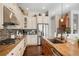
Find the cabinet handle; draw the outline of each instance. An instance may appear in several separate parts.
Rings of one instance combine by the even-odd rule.
[[[14,53],[11,53],[11,55],[14,55]]]
[[[20,47],[19,52],[21,49]]]

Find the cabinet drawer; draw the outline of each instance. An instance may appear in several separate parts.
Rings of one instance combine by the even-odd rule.
[[[53,55],[56,56],[64,56],[54,48],[52,49],[53,51]]]

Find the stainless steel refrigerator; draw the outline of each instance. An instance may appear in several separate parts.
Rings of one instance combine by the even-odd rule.
[[[37,41],[38,45],[41,45],[41,38],[42,36],[47,37],[48,37],[49,31],[49,27],[48,29],[49,25],[45,23],[40,23],[38,24],[37,25]]]

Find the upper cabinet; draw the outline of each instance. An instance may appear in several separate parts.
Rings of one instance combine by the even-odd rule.
[[[3,29],[3,6],[4,5],[0,4],[0,29]]]
[[[37,16],[37,23],[48,23],[48,18],[49,20],[48,16]]]
[[[27,25],[26,29],[36,29],[37,28],[37,24],[36,17],[27,17]],[[24,26],[24,28],[25,28],[25,27]]]
[[[23,24],[24,22],[23,29],[37,29],[37,24],[42,23],[48,24],[48,18],[49,20],[48,16],[42,15],[44,16],[41,15],[37,16],[39,15],[36,15],[32,16],[25,16],[24,19]]]
[[[39,13],[37,17],[37,23],[47,23],[48,25],[49,16],[48,15],[48,11],[44,12],[46,13]]]
[[[37,16],[37,23],[43,23],[43,17],[41,16]]]

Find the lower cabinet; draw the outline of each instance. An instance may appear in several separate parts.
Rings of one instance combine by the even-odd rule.
[[[63,56],[63,54],[62,54],[55,48],[44,39],[42,39],[42,54],[46,56]]]
[[[27,45],[37,45],[37,35],[27,35]]]
[[[50,49],[52,48],[50,44],[48,43],[43,39],[42,40],[42,54],[46,56],[52,56],[53,54],[52,50]]]
[[[10,51],[8,55],[7,53],[7,56],[22,56],[26,47],[24,45],[24,40],[26,39],[23,39],[11,52]]]
[[[62,56],[64,55],[59,52],[54,48],[53,49],[53,55],[56,56]]]

